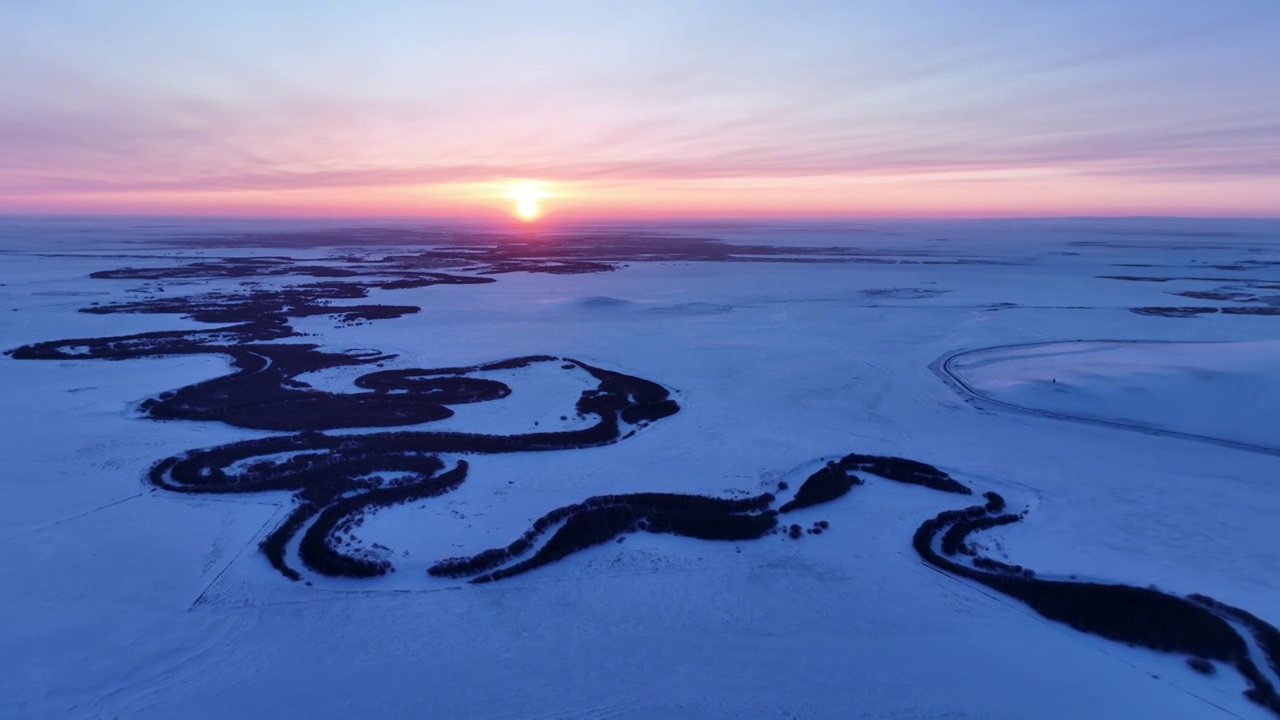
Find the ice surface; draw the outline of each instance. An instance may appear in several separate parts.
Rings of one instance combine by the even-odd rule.
[[[482,587],[425,575],[430,562],[507,543],[547,510],[607,492],[757,493],[804,477],[823,460],[854,451],[910,457],[938,465],[978,490],[995,489],[1028,519],[983,536],[994,555],[1038,570],[1212,596],[1280,624],[1280,504],[1274,455],[1016,412],[959,394],[930,368],[941,357],[974,350],[955,371],[984,394],[1015,405],[1275,446],[1280,317],[1214,314],[1184,319],[1136,314],[1131,307],[1233,304],[1172,295],[1238,286],[1263,299],[1280,279],[1280,224],[1163,220],[670,227],[670,231],[787,248],[805,262],[630,262],[611,273],[574,275],[501,273],[494,284],[378,291],[367,301],[421,306],[421,313],[350,326],[317,315],[293,323],[326,349],[372,348],[399,356],[387,368],[465,365],[532,353],[572,357],[657,381],[674,390],[683,410],[612,446],[572,451],[470,457],[473,475],[456,492],[374,515],[359,534],[394,551],[398,572],[382,580],[289,582],[269,567],[255,546],[291,506],[288,493],[190,497],[154,490],[141,479],[153,461],[187,450],[269,434],[209,423],[142,420],[137,403],[160,392],[227,373],[227,360],[211,356],[121,361],[0,361],[0,449],[7,461],[0,515],[5,580],[0,597],[0,717],[672,717],[1267,718],[1232,671],[1201,677],[1176,656],[1129,647],[1046,621],[1022,604],[923,565],[909,538],[923,519],[958,505],[953,497],[872,478],[840,501],[797,512],[797,522],[830,521],[824,535],[727,544],[641,534],[587,550],[541,570]],[[235,254],[336,258],[350,249],[193,245],[191,239],[227,229],[104,223],[48,226],[34,221],[0,223],[0,349],[49,340],[208,326],[169,315],[85,315],[87,304],[240,287],[236,279],[186,284],[88,279],[89,272]],[[513,372],[510,412],[475,404],[446,420],[457,428],[511,432],[573,423],[574,376]],[[301,378],[327,390],[349,388],[350,378],[337,372]],[[836,248],[816,259],[805,247]]]

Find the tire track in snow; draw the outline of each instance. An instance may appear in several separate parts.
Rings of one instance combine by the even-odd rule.
[[[0,543],[4,543],[63,524],[85,517],[92,514],[156,492],[157,488],[152,488],[93,508],[76,514],[21,531],[15,534],[0,539]]]
[[[930,369],[941,378],[943,382],[967,398],[985,403],[1003,410],[1022,414],[1095,426],[1140,432],[1145,434],[1199,442],[1237,450],[1280,457],[1280,449],[1251,443],[1160,428],[1117,420],[1081,416],[1024,406],[997,399],[975,388],[958,375],[953,369],[954,362],[969,355],[993,350],[1027,348],[1071,342],[1066,340],[1051,342],[1011,344],[950,352],[929,365]],[[1123,344],[1146,344],[1175,341],[1149,341],[1097,340],[1092,342]]]

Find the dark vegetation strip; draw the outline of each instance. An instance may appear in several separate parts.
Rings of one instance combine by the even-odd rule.
[[[510,358],[505,360],[469,366],[463,366],[427,369],[397,370],[374,374],[392,377],[398,376],[409,377],[423,377],[439,375],[464,375],[478,372],[519,369],[531,366],[536,363],[553,362],[561,359],[547,355],[529,355]],[[365,388],[372,385],[360,385]]]
[[[431,575],[447,577],[464,577],[487,571],[522,555],[530,549],[540,536],[554,526],[575,518],[597,517],[597,520],[579,519],[571,526],[567,523],[556,535],[566,534],[555,546],[576,548],[556,557],[545,556],[535,564],[524,566],[521,572],[540,566],[580,549],[604,542],[622,533],[643,530],[654,532],[671,532],[695,537],[736,534],[743,531],[742,521],[722,519],[748,513],[766,511],[775,498],[769,493],[742,499],[728,499],[694,495],[663,493],[638,493],[634,494],[596,496],[579,503],[555,509],[539,518],[520,538],[503,548],[489,549],[475,555],[446,559],[435,564],[428,571]],[[595,513],[595,511],[625,507],[635,521],[595,543],[592,539],[602,535],[617,513]],[[506,577],[519,573],[510,571],[499,577]],[[776,519],[766,529],[772,529]]]
[[[680,406],[670,399],[668,390],[657,383],[621,373],[596,367],[574,360],[572,362],[592,375],[600,382],[598,393],[617,398],[627,398],[629,402],[625,406],[618,408],[622,421],[632,424],[656,421],[678,412]]]
[[[936,467],[917,461],[891,456],[875,456],[852,453],[839,460],[839,466],[848,471],[861,471],[899,482],[918,485],[945,492],[967,495],[972,494],[972,490]]]
[[[743,512],[747,509],[767,507],[774,497],[767,494],[745,501],[733,501],[694,495],[662,495],[646,494],[634,496],[604,496],[570,507],[561,526],[532,557],[501,569],[472,578],[472,583],[485,583],[517,575],[551,563],[586,548],[605,543],[623,534],[640,531],[670,534],[709,540],[743,540],[756,539],[773,530],[777,524],[776,512]],[[495,556],[494,550],[472,557],[455,559],[451,565],[432,567],[432,574],[450,575],[459,568],[489,564]]]
[[[361,523],[366,512],[437,496],[453,490],[466,479],[468,465],[461,460],[455,468],[437,477],[421,477],[410,483],[379,488],[338,499],[327,506],[304,534],[300,546],[300,557],[308,567],[324,575],[357,578],[374,577],[386,574],[392,567],[390,561],[382,558],[353,556],[342,552],[335,547],[337,531],[348,531]]]
[[[1151,306],[1131,308],[1132,312],[1137,314],[1180,318],[1188,318],[1208,314],[1267,316],[1280,316],[1280,307],[1268,306],[1236,306],[1214,307],[1168,307]]]
[[[1215,660],[1233,665],[1251,685],[1245,696],[1280,716],[1280,695],[1252,660],[1248,646],[1231,624],[1196,595],[1186,599],[1156,590],[1125,585],[1036,579],[1033,572],[991,561],[966,565],[947,558],[972,532],[1021,520],[1021,515],[988,515],[988,509],[993,503],[943,513],[923,523],[913,536],[913,545],[922,559],[940,569],[980,583],[1023,602],[1044,617],[1102,637],[1165,652],[1180,653],[1205,660]],[[1262,638],[1274,641],[1277,636],[1275,628],[1255,618],[1261,630],[1249,625],[1273,664],[1275,656]],[[938,554],[933,545],[941,534],[943,554]]]
[[[304,538],[303,561],[321,574],[366,577],[386,572],[380,562],[342,556],[321,540],[366,497],[387,491],[364,487],[359,478],[375,472],[399,471],[427,473],[439,468],[438,453],[483,453],[552,450],[603,445],[619,439],[619,415],[629,404],[630,386],[622,376],[613,379],[611,392],[587,391],[579,402],[579,410],[597,415],[597,422],[586,428],[568,431],[502,435],[416,431],[334,436],[313,432],[243,441],[167,459],[153,467],[148,477],[158,486],[183,492],[239,493],[272,490],[294,490],[302,500],[325,510]],[[271,539],[282,548],[301,526],[289,524],[286,537]]]
[[[960,552],[969,555],[974,555],[973,550],[965,546],[965,541],[970,534],[1019,521],[1020,517],[1016,515],[1007,514],[996,516],[987,516],[956,521],[950,526],[942,537],[941,548],[944,554],[948,556],[953,556]]]
[[[288,543],[321,508],[315,503],[303,500],[260,544],[260,549],[273,567],[288,579],[296,581],[301,580],[301,576],[296,570],[289,566],[285,558]]]
[[[850,471],[863,468],[888,479],[966,494],[972,491],[932,465],[895,457],[852,454],[813,473],[802,483],[794,498],[775,511],[769,509],[776,497],[768,493],[750,498],[733,500],[691,495],[649,493],[599,496],[554,510],[539,518],[532,527],[506,547],[488,549],[475,555],[440,560],[427,571],[432,575],[444,577],[474,577],[472,582],[491,582],[533,570],[585,548],[603,543],[623,534],[640,531],[677,534],[695,538],[743,540],[757,538],[777,528],[776,514],[829,502],[842,496],[863,482]],[[614,399],[623,397],[642,402],[665,398],[666,390],[656,383],[632,382],[628,376],[578,363],[600,379],[603,395]],[[531,557],[509,566],[500,567],[526,554],[542,535],[563,522],[554,535]],[[987,493],[988,506],[1002,508],[1004,499],[994,493]],[[797,524],[787,529],[791,537],[798,539],[805,531]],[[810,534],[820,534],[828,525],[823,521]]]
[[[1280,631],[1246,610],[1228,605],[1205,595],[1193,594],[1190,599],[1246,626],[1249,630],[1262,650],[1273,672],[1280,677]]]

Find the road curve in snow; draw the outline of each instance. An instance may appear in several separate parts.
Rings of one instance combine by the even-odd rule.
[[[961,395],[1005,411],[1096,426],[1141,432],[1147,434],[1211,444],[1231,449],[1280,457],[1280,448],[1254,444],[1229,439],[1184,432],[1119,420],[1083,416],[1020,405],[1001,400],[983,392],[966,382],[954,369],[955,362],[973,354],[994,350],[1031,348],[1070,343],[1071,340],[1001,345],[975,349],[952,351],[930,364],[929,368],[946,383]],[[1124,344],[1153,344],[1167,341],[1092,340],[1088,342]]]

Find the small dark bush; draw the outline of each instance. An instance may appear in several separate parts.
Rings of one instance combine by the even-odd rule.
[[[1213,663],[1206,659],[1198,657],[1191,657],[1186,660],[1189,667],[1199,673],[1206,675],[1213,675],[1216,669]]]
[[[987,512],[995,513],[1002,512],[1006,506],[1004,498],[997,493],[990,491],[983,493],[983,497],[987,500],[986,508]]]
[[[860,481],[837,465],[828,465],[809,476],[802,484],[793,499],[780,507],[778,512],[785,513],[794,510],[819,504],[833,500],[849,492]]]

